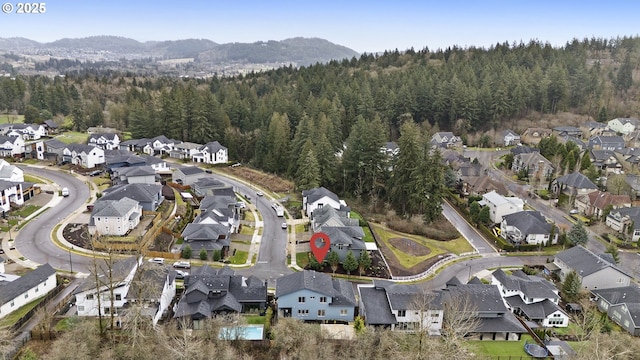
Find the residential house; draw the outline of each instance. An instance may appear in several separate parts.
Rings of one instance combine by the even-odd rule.
[[[633,118],[616,118],[607,122],[607,126],[612,130],[618,133],[625,134],[631,133],[636,130],[640,124],[640,120]]]
[[[627,195],[614,195],[608,192],[604,192],[597,190],[587,194],[581,195],[576,197],[575,204],[576,209],[581,213],[589,217],[593,217],[598,219],[602,217],[605,212],[609,209],[611,210],[631,206],[631,198]]]
[[[142,214],[142,206],[136,201],[126,197],[116,200],[109,200],[101,198],[95,202],[89,221],[88,230],[91,235],[97,234],[102,235],[123,236],[133,229],[139,224]]]
[[[194,155],[198,153],[200,148],[204,145],[188,142],[183,142],[179,143],[173,144],[173,148],[169,151],[169,155],[171,158],[192,160]]]
[[[191,188],[197,197],[203,197],[213,195],[215,190],[230,188],[232,189],[230,185],[212,177],[201,177],[191,184]]]
[[[43,160],[49,160],[54,162],[59,163],[63,161],[64,154],[64,150],[67,146],[67,144],[60,141],[56,139],[51,139],[43,141],[44,149]]]
[[[625,174],[625,179],[626,183],[630,186],[630,192],[631,190],[630,196],[632,200],[640,198],[640,175],[628,174],[626,176]]]
[[[164,201],[164,197],[162,195],[162,185],[152,184],[135,183],[133,184],[120,184],[104,190],[101,200],[119,200],[123,198],[128,198],[137,201],[142,207],[143,211],[156,211],[158,207]]]
[[[556,254],[553,262],[559,269],[559,276],[562,281],[566,278],[567,274],[574,270],[581,282],[583,288],[590,290],[619,287],[625,287],[630,285],[631,277],[620,269],[614,264],[606,260],[603,256],[599,256],[582,246],[578,245]]]
[[[504,301],[508,309],[516,315],[523,316],[530,321],[535,321],[543,327],[567,327],[569,324],[569,316],[562,310],[558,304],[560,298],[559,291],[553,283],[539,276],[528,275],[521,270],[513,271],[510,276],[502,270],[498,269],[492,273],[492,277],[491,284],[497,286]]]
[[[432,136],[431,141],[431,145],[435,147],[444,148],[458,148],[462,147],[462,141],[460,137],[456,136],[451,132],[437,132]]]
[[[494,191],[485,193],[480,204],[482,206],[488,206],[490,210],[490,218],[493,223],[502,223],[502,216],[514,213],[519,212],[524,210],[524,202],[522,199],[515,197],[506,197],[501,195]]]
[[[146,160],[142,157],[129,152],[128,150],[106,150],[105,153],[105,169],[108,173],[112,173],[116,169],[127,167],[131,167],[146,166]]]
[[[473,334],[468,337],[471,339],[486,340],[503,340],[516,341],[520,340],[522,334],[528,333],[525,328],[507,308],[502,299],[501,294],[497,286],[470,281],[468,284],[461,284],[459,280],[455,278],[448,282],[445,289],[441,290],[443,304],[455,309],[457,307],[459,311],[464,311],[475,312],[469,317],[474,317],[477,321],[478,326],[474,329],[470,329]]]
[[[89,136],[88,141],[88,145],[100,148],[104,150],[116,150],[120,148],[120,139],[117,133],[94,133]]]
[[[392,158],[396,157],[399,153],[399,147],[397,143],[395,142],[386,142],[384,146],[380,149],[382,153],[384,153],[388,158]]]
[[[339,199],[337,195],[324,187],[323,187],[302,191],[303,203],[303,210],[308,217],[311,218],[314,210],[322,207],[327,204],[331,205],[335,209],[345,211],[348,213],[350,210],[344,201],[344,200]]]
[[[430,336],[437,336],[441,334],[443,319],[443,308],[441,293],[428,292],[415,285],[399,284],[384,280],[374,280],[372,284],[359,284],[357,287],[359,303],[359,315],[365,320],[365,325],[388,328],[392,330],[407,331],[426,330]]]
[[[105,163],[105,157],[104,150],[100,148],[82,144],[68,144],[63,150],[63,161],[69,163],[87,168],[94,168]]]
[[[111,176],[115,184],[131,184],[135,183],[152,184],[158,184],[160,179],[155,170],[150,166],[136,166],[134,167],[123,167],[114,169],[114,170]]]
[[[557,137],[559,143],[564,144],[571,142],[576,145],[579,151],[581,152],[587,149],[588,149],[588,144],[583,141],[583,140],[579,138],[574,136],[564,135],[565,136],[561,136]]]
[[[47,263],[19,277],[7,276],[4,271],[0,272],[0,319],[3,318],[27,304],[46,295],[56,288],[57,284],[56,271]]]
[[[321,231],[320,228],[335,227],[340,227],[359,226],[359,219],[349,218],[347,212],[339,210],[337,210],[327,203],[321,208],[319,208],[314,211],[313,218],[311,222],[311,231],[316,232]]]
[[[602,171],[602,173],[606,175],[611,173],[616,174],[620,174],[624,166],[619,162],[615,152],[610,150],[593,150],[589,150],[589,155],[591,163],[596,169]]]
[[[514,156],[520,154],[525,154],[535,152],[539,153],[541,151],[537,148],[531,147],[524,145],[520,145],[513,147],[510,151]]]
[[[624,139],[620,136],[595,136],[590,138],[589,137],[588,145],[589,149],[602,150],[609,150],[613,151],[623,149],[625,145]]]
[[[527,170],[529,178],[534,178],[543,181],[553,175],[554,169],[553,164],[538,152],[532,152],[530,153],[522,153],[514,156],[514,159],[512,165],[512,170],[516,173]]]
[[[509,130],[504,130],[502,133],[501,142],[497,142],[498,144],[502,144],[504,146],[512,146],[520,144],[521,139],[520,135],[513,131],[508,129]]]
[[[223,164],[228,162],[228,149],[220,144],[218,141],[213,141],[201,146],[198,150],[198,152],[192,155],[192,162],[211,164]]]
[[[103,261],[97,262],[96,268],[81,284],[74,292],[78,316],[97,316],[101,315],[106,316],[119,316],[122,309],[128,301],[126,297],[128,293],[137,270],[143,260],[132,255],[131,257],[111,263]]]
[[[233,233],[237,232],[239,228],[240,209],[238,205],[237,199],[233,193],[230,195],[218,195],[220,194],[206,196],[200,201],[200,205],[193,223],[214,224],[220,224],[228,227],[229,231]]]
[[[184,185],[192,185],[199,179],[204,178],[210,176],[204,170],[198,167],[194,166],[188,166],[184,167],[181,167],[174,170],[172,176],[172,181],[179,184]]]
[[[215,251],[219,251],[222,258],[225,258],[228,254],[231,241],[230,236],[230,231],[229,227],[223,224],[215,223],[205,223],[189,223],[182,232],[181,236],[184,240],[182,247],[183,248],[188,245],[192,250],[193,256],[198,256],[201,251],[204,250],[208,253],[210,259]]]
[[[127,307],[136,304],[142,307],[141,311],[142,315],[146,315],[152,318],[152,324],[156,325],[161,318],[166,317],[169,311],[169,307],[173,301],[176,295],[176,272],[169,267],[149,262],[141,262],[136,272],[129,288],[125,296],[127,303]]]
[[[508,193],[508,189],[506,187],[504,182],[502,182],[498,179],[494,179],[487,175],[482,175],[477,177],[469,177],[467,181],[463,182],[462,186],[463,194],[468,195],[482,195],[487,193],[493,191],[505,197]]]
[[[306,321],[315,321],[347,323],[353,321],[357,304],[352,284],[346,280],[334,278],[327,274],[308,270],[302,270],[276,279],[276,299],[279,317],[291,317]]]
[[[587,121],[580,126],[581,129],[586,136],[588,138],[594,136],[604,135],[603,133],[609,130],[607,124],[598,122],[596,121]],[[612,134],[610,135],[614,135],[616,134]]]
[[[12,204],[15,206],[20,206],[24,204],[23,187],[21,182],[12,182],[0,180],[0,210],[4,213],[8,212],[12,209]]]
[[[6,136],[20,136],[24,140],[37,140],[46,135],[46,131],[44,125],[34,124],[14,123],[16,124],[3,124],[0,129],[0,134]]]
[[[359,226],[345,226],[341,227],[335,226],[324,226],[319,229],[328,236],[330,240],[330,250],[336,252],[340,259],[340,263],[344,262],[349,251],[351,251],[354,257],[358,260],[362,253],[362,252],[367,251],[366,244],[364,241],[364,230]]]
[[[631,242],[637,242],[640,238],[640,207],[624,207],[611,210],[605,221],[605,224],[612,229],[618,232],[618,234],[625,238],[629,238]]]
[[[166,161],[158,157],[146,155],[143,155],[142,158],[144,159],[146,166],[153,168],[156,174],[165,175],[171,175],[172,173],[171,169],[168,165]]]
[[[615,151],[614,153],[621,164],[623,170],[631,171],[640,169],[640,148],[624,148]],[[622,173],[625,171],[620,171],[616,173]]]
[[[91,135],[92,134],[112,133],[118,133],[118,130],[114,128],[99,126],[95,126],[97,127],[90,127],[87,129],[87,133]]]
[[[49,119],[44,121],[43,126],[44,126],[46,135],[50,136],[58,133],[59,131],[59,127],[57,123],[53,120]]]
[[[624,140],[627,147],[636,148],[640,147],[640,129],[637,129],[631,133],[625,134],[622,136]]]
[[[566,136],[580,138],[582,135],[582,130],[576,127],[570,126],[557,126],[559,127],[554,127],[552,130],[552,135],[554,135],[559,138],[562,137],[568,137]]]
[[[3,159],[0,159],[0,180],[12,182],[24,182],[24,174],[23,170],[14,165],[9,164],[8,162]]]
[[[636,286],[624,286],[626,287],[606,288],[593,290],[592,293],[595,296],[597,305],[599,310],[607,314],[609,318],[634,336],[640,336],[640,289]]]
[[[25,142],[23,138],[19,136],[0,136],[0,157],[23,157],[25,152]]]
[[[162,155],[167,154],[173,149],[173,145],[179,141],[168,139],[165,135],[161,135],[153,138],[134,139],[125,141],[121,143],[121,147],[123,147],[132,152],[148,154],[149,155]]]
[[[554,225],[547,222],[545,217],[538,211],[521,211],[503,216],[500,228],[500,236],[514,244],[543,245],[556,244],[558,239],[558,231],[554,229]]]
[[[552,130],[547,128],[527,128],[521,135],[521,142],[525,144],[534,146],[538,144],[541,139],[552,136]]]
[[[556,194],[563,193],[573,197],[587,194],[598,189],[597,185],[592,182],[588,177],[578,172],[573,172],[553,180],[551,187]]]
[[[190,275],[186,276],[184,282],[184,291],[174,309],[174,318],[186,318],[190,320],[194,329],[202,329],[204,319],[229,313],[261,313],[267,306],[267,284],[254,276],[246,276],[237,274],[227,266],[220,269],[215,269],[204,265],[197,268],[192,268]]]

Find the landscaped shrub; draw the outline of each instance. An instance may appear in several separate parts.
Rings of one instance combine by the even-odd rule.
[[[183,248],[182,252],[181,257],[185,259],[190,259],[192,256],[192,248],[188,245],[187,245]]]
[[[206,250],[205,249],[201,249],[199,256],[200,260],[202,260],[204,261],[208,259],[208,255]]]
[[[213,260],[216,261],[220,261],[221,257],[221,251],[219,250],[214,250],[213,255]]]

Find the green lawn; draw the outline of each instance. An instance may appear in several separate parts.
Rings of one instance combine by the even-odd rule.
[[[27,175],[25,173],[24,177],[24,181],[26,182],[37,183],[42,183],[45,182],[41,179],[33,176]]]
[[[255,229],[252,227],[248,225],[242,225],[241,227],[240,234],[247,235],[253,235]]]
[[[13,325],[22,317],[28,312],[35,307],[45,298],[43,297],[35,300],[27,304],[3,318],[0,321],[0,329],[4,327]]]
[[[256,221],[252,211],[247,210],[243,212],[244,214],[244,220],[252,222]]]
[[[304,268],[308,265],[309,261],[309,253],[307,252],[299,252],[301,253],[296,253],[296,262],[299,267]]]
[[[41,206],[39,206],[30,204],[25,206],[24,206],[18,210],[13,211],[12,210],[11,215],[18,216],[25,218],[30,215],[34,212],[41,208]]]
[[[229,258],[231,262],[231,264],[240,265],[241,265],[245,264],[248,258],[248,252],[244,251],[236,250],[235,255]]]
[[[89,135],[88,133],[76,132],[66,132],[57,136],[56,135],[56,139],[66,144],[76,143],[80,143],[83,144],[87,142]]]
[[[473,247],[462,237],[448,241],[439,241],[430,239],[423,237],[393,231],[385,228],[380,225],[371,223],[373,229],[377,234],[381,240],[385,242],[404,267],[409,268],[435,256],[441,255],[447,253],[459,254],[473,251]],[[389,243],[389,239],[398,238],[408,238],[429,248],[431,251],[428,255],[420,256],[413,256],[408,254],[393,246]]]
[[[302,233],[306,231],[305,228],[305,224],[295,224],[295,232],[298,233]]]
[[[266,318],[266,316],[246,316],[244,317],[248,325],[249,324],[265,324]]]
[[[375,240],[368,226],[362,227],[363,230],[365,235],[363,239],[366,242],[375,242]]]
[[[23,123],[24,121],[24,115],[12,115],[2,114],[4,115],[0,115],[0,124],[15,123]]]
[[[475,354],[488,357],[504,357],[506,358],[511,356],[519,358],[521,357],[525,358],[529,358],[529,356],[524,350],[524,345],[526,340],[532,341],[531,335],[523,335],[520,341],[469,341],[469,343],[474,350]]]

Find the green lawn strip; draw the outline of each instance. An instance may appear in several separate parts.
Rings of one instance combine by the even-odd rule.
[[[176,199],[176,203],[178,206],[182,205],[186,206],[186,204],[182,198],[179,191],[177,189],[173,189],[175,198]]]
[[[266,316],[244,316],[245,321],[246,319],[247,324],[253,324],[251,325],[260,324],[265,324],[266,318]]]
[[[77,324],[82,321],[82,319],[76,316],[72,316],[70,317],[64,318],[57,322],[53,329],[56,331],[66,331],[72,328]]]
[[[375,242],[375,240],[373,236],[369,227],[367,226],[361,228],[363,229],[365,235],[363,239],[366,242]]]
[[[352,218],[360,220],[364,220],[362,216],[358,213],[353,211],[351,211],[349,216]]]
[[[302,233],[306,232],[305,225],[306,224],[295,224],[295,232],[298,233]]]
[[[40,163],[41,162],[37,159],[29,158],[31,159],[26,159],[22,160],[22,163],[25,164],[31,164],[31,165]]]
[[[45,297],[41,297],[41,298],[34,300],[8,315],[0,320],[0,328],[13,325],[28,312],[37,306]]]
[[[83,144],[87,142],[89,135],[88,133],[79,132],[75,132],[71,131],[72,132],[66,132],[57,136],[56,135],[56,139],[66,144],[77,143]]]
[[[23,218],[25,218],[41,208],[41,206],[39,206],[30,204],[25,206],[21,208],[12,212],[11,211],[11,215],[19,216]]]
[[[388,246],[404,266],[408,268],[413,266],[432,257],[440,255],[449,252],[457,254],[474,251],[472,247],[465,239],[461,238],[449,241],[438,241],[414,235],[396,232],[386,229],[379,225],[375,224],[371,224],[378,235]],[[398,237],[410,239],[431,249],[431,253],[424,256],[413,256],[405,253],[390,244],[389,239]]]
[[[240,234],[247,235],[253,235],[255,229],[249,225],[242,225],[240,230]]]
[[[45,179],[44,179],[30,175],[24,175],[24,180],[25,182],[38,183],[46,183]]]
[[[247,221],[251,222],[255,222],[255,218],[252,211],[244,211],[244,220]]]
[[[511,356],[518,357],[529,358],[529,356],[524,349],[524,345],[526,341],[532,342],[533,341],[530,335],[523,335],[520,341],[486,341],[476,340],[468,342],[475,351],[475,354],[481,358],[484,356],[493,358],[498,357],[507,357]]]
[[[298,252],[300,253],[296,253],[296,263],[299,267],[304,268],[308,265],[309,261],[309,253],[307,252]]]
[[[248,252],[244,251],[236,250],[235,255],[229,258],[231,264],[240,265],[245,264],[248,258]]]

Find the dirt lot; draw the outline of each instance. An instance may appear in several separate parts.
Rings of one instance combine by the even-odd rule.
[[[425,256],[431,254],[431,249],[410,239],[406,238],[393,238],[388,240],[391,244],[393,246],[405,253],[416,256]]]

